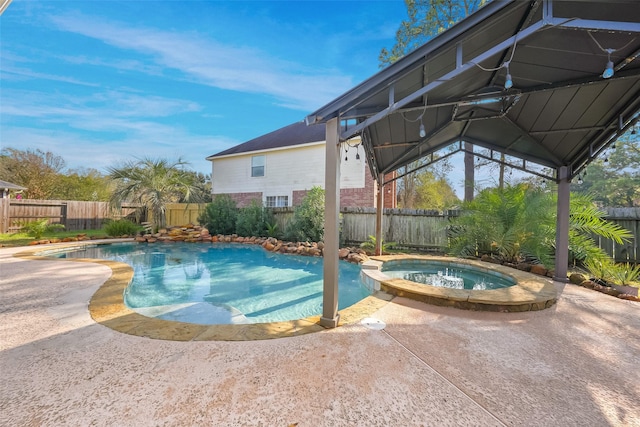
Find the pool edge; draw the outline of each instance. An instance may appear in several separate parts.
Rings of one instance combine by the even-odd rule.
[[[124,300],[124,291],[133,278],[133,269],[128,264],[116,261],[84,258],[56,258],[40,255],[52,249],[59,250],[95,245],[134,241],[132,239],[110,240],[96,240],[81,242],[53,244],[14,253],[14,257],[37,261],[72,262],[94,263],[104,265],[111,269],[112,274],[93,294],[88,305],[89,313],[95,322],[121,333],[154,339],[177,341],[241,341],[262,340],[298,336],[328,330],[319,324],[320,315],[289,321],[247,324],[204,325],[146,317],[126,307]],[[340,311],[340,321],[338,326],[355,323],[371,315],[389,302],[393,297],[381,292],[375,293]]]
[[[511,287],[491,290],[464,290],[439,287],[421,284],[402,279],[392,278],[375,269],[363,269],[363,273],[378,284],[377,288],[394,296],[404,297],[433,305],[452,307],[461,309],[482,311],[511,312],[536,311],[551,307],[557,302],[557,292],[552,279],[496,264],[459,258],[425,255],[387,255],[371,257],[374,262],[381,263],[398,260],[426,260],[467,265],[486,271],[492,271],[508,276],[517,283]]]

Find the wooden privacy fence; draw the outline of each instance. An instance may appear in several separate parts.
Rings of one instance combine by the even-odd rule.
[[[398,247],[423,251],[444,251],[447,246],[446,228],[451,218],[459,215],[459,211],[447,211],[443,213],[429,210],[385,209],[383,217],[383,241],[394,242]],[[605,208],[609,220],[629,230],[633,235],[630,241],[620,245],[604,239],[595,239],[599,246],[617,261],[638,263],[640,255],[640,208]],[[368,240],[375,232],[376,208],[341,208],[341,240],[344,245],[355,245]],[[167,206],[167,225],[196,224],[198,215],[206,205],[187,204],[173,204]],[[273,208],[276,223],[280,232],[285,231],[293,217],[293,207]]]
[[[132,220],[145,221],[144,211],[138,204],[123,205],[120,211],[111,209],[107,202],[99,202],[17,199],[0,199],[0,233],[10,232],[18,229],[17,222],[48,218],[50,222],[63,224],[68,231],[82,230],[102,228],[106,219],[128,218]],[[383,219],[383,238],[385,242],[394,242],[400,247],[428,251],[443,251],[447,246],[446,228],[450,218],[458,215],[458,211],[441,212],[425,210],[385,209]],[[609,240],[596,238],[598,245],[618,262],[640,263],[640,208],[603,208],[607,213],[607,219],[618,224],[631,232],[633,238],[622,244],[616,244]],[[341,213],[341,241],[347,245],[354,245],[369,240],[369,236],[375,235],[375,208],[342,208]],[[166,216],[168,225],[198,224],[198,217],[205,208],[207,204],[191,204],[178,203],[167,205]],[[286,230],[293,217],[293,207],[274,209],[275,220],[281,232]]]
[[[198,224],[198,217],[204,210],[207,204],[198,204],[192,203],[188,204],[184,203],[174,203],[170,204],[167,204],[165,213],[166,219],[166,224],[169,226],[177,226],[189,224]]]
[[[447,237],[446,228],[449,223],[449,218],[458,215],[458,211],[446,211],[442,214],[438,211],[428,210],[393,209],[383,209],[383,242],[392,242],[399,247],[424,251],[443,251],[447,246]],[[357,244],[369,240],[371,236],[375,236],[376,218],[376,208],[342,208],[341,213],[341,235],[345,244]]]
[[[640,207],[630,208],[604,208],[604,211],[607,212],[607,219],[630,231],[633,236],[629,241],[622,244],[617,244],[610,240],[606,239],[596,238],[599,247],[607,253],[617,262],[625,262],[640,263]]]
[[[51,223],[63,224],[66,230],[76,231],[102,228],[106,219],[117,219],[125,217],[132,220],[136,220],[136,213],[140,213],[140,206],[133,204],[123,205],[120,210],[111,209],[107,202],[72,201],[48,200],[18,199],[0,199],[0,232],[4,233],[18,231],[20,222],[28,222],[46,218]]]

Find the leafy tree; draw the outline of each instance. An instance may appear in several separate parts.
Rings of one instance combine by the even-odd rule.
[[[235,201],[227,194],[219,194],[214,197],[213,201],[206,206],[204,211],[198,218],[199,223],[207,228],[211,234],[230,234],[235,232],[238,212]]]
[[[615,148],[610,148],[608,152],[598,158],[587,167],[586,175],[581,176],[582,183],[578,185],[575,179],[572,191],[583,194],[591,194],[594,200],[605,206],[614,207],[627,207],[640,206],[640,135],[629,132],[616,141]]]
[[[109,179],[98,171],[94,169],[72,170],[64,174],[58,175],[56,182],[57,182],[53,197],[57,199],[66,200],[99,201],[108,201],[111,195],[111,183]]]
[[[322,241],[324,237],[324,199],[325,194],[323,188],[315,186],[305,196],[300,205],[295,207],[293,218],[288,227],[287,233],[287,237],[292,240],[303,241]]]
[[[405,0],[409,20],[402,21],[396,33],[396,42],[389,52],[386,48],[382,48],[379,58],[381,66],[393,63],[409,52],[414,50],[478,9],[490,0]]]
[[[189,203],[197,203],[201,201],[195,189],[194,175],[183,168],[188,164],[180,158],[174,162],[164,159],[153,159],[147,158],[128,162],[121,167],[108,167],[109,176],[115,183],[115,189],[111,197],[111,202],[118,206],[123,202],[131,202],[143,204],[152,213],[155,224],[162,227],[166,224],[166,204],[179,202],[183,200]]]
[[[29,198],[40,199],[53,199],[58,183],[58,177],[65,167],[65,162],[63,158],[54,154],[49,151],[45,152],[39,149],[33,150],[34,149],[21,150],[9,147],[4,147],[0,153],[0,176],[5,180],[27,188],[24,192],[25,196]]]
[[[110,184],[108,179],[95,169],[88,169],[66,170],[64,158],[47,151],[27,149],[23,150],[7,147],[0,152],[0,176],[4,180],[26,187],[24,194],[27,198],[44,199],[77,200],[92,201],[108,201],[110,196]]]
[[[442,210],[460,203],[458,199],[446,178],[447,173],[451,171],[451,166],[447,158],[439,160],[436,152],[434,155],[435,162],[428,165],[426,158],[419,159],[400,169],[400,173],[405,175],[398,180],[398,203],[400,207],[410,209],[433,209]]]
[[[467,16],[491,0],[404,0],[407,8],[408,19],[401,22],[400,26],[396,33],[396,41],[391,50],[382,47],[379,57],[380,66],[383,67],[396,61],[408,53],[414,50]],[[473,198],[473,194],[475,177],[473,149],[473,144],[464,142],[465,154],[464,160],[465,170],[465,200],[470,202]]]
[[[419,209],[427,209],[444,210],[459,204],[460,201],[449,183],[444,176],[436,177],[433,173],[427,172],[422,174],[418,178],[418,185],[416,190],[417,198],[415,207]]]
[[[490,254],[506,262],[517,262],[527,259],[532,259],[540,262],[548,267],[552,265],[555,252],[556,197],[554,193],[534,188],[524,184],[513,186],[507,186],[503,189],[486,189],[479,193],[475,200],[464,204],[462,215],[453,221],[450,234],[450,251],[456,255],[471,256]],[[574,261],[583,262],[589,259],[604,259],[608,256],[595,244],[592,236],[595,235],[621,243],[632,235],[629,231],[605,220],[604,213],[596,208],[589,196],[572,194],[570,208],[569,248],[571,257]]]

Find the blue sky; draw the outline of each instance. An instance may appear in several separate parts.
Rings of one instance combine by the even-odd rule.
[[[393,46],[395,32],[407,12],[403,1],[160,1],[13,1],[0,18],[0,144],[4,147],[39,149],[63,156],[69,168],[92,167],[104,172],[106,167],[144,156],[187,160],[195,171],[210,173],[210,163],[203,158],[299,120],[377,72],[380,48]]]

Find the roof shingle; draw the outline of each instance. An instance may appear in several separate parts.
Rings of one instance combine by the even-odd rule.
[[[265,150],[317,142],[325,141],[325,124],[307,126],[304,122],[300,121],[240,144],[206,158],[209,160],[218,157],[249,152]]]

